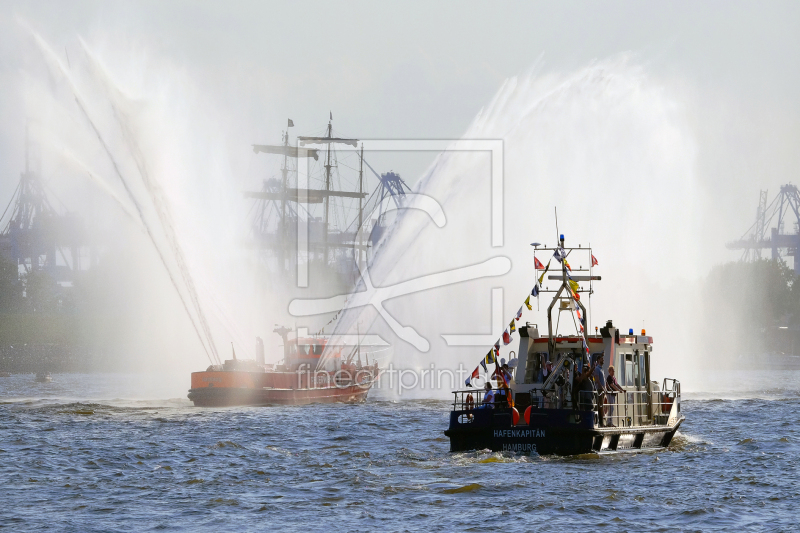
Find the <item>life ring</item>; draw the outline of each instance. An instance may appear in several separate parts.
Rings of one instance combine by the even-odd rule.
[[[526,424],[530,425],[530,418],[531,414],[532,406],[528,406],[525,410],[523,415],[525,420]]]
[[[472,410],[474,407],[474,399],[471,393],[466,396],[465,403],[465,410]]]
[[[511,408],[512,420],[512,425],[516,426],[519,421],[520,417],[518,410],[514,407]]]

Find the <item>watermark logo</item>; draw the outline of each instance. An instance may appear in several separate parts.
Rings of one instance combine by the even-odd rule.
[[[372,306],[399,338],[415,347],[418,351],[427,352],[431,344],[411,326],[400,324],[384,307],[384,302],[391,299],[463,282],[508,274],[511,268],[510,258],[498,255],[481,263],[426,275],[385,287],[376,287],[371,277],[367,261],[356,261],[364,290],[322,299],[295,299],[290,302],[289,313],[296,317],[310,316]],[[461,140],[379,140],[363,141],[370,151],[388,151],[490,152],[491,158],[491,247],[503,247],[503,144],[501,140]],[[415,209],[426,213],[440,229],[445,226],[446,220],[442,206],[432,197],[421,194],[408,194],[403,204],[393,203],[387,197],[379,208],[382,213],[392,210]],[[299,287],[308,287],[308,262],[302,259],[309,257],[308,228],[308,218],[298,217],[297,279]],[[449,346],[483,346],[494,343],[495,337],[491,335],[442,335]],[[492,289],[492,331],[502,328],[502,289]],[[301,196],[308,189],[309,161],[306,157],[298,167],[298,190]],[[358,232],[356,242],[364,242],[364,225]]]

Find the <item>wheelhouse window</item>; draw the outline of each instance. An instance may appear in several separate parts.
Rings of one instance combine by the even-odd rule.
[[[533,353],[529,355],[526,366],[525,382],[528,383],[541,382],[541,374],[548,354],[539,352],[540,353]]]
[[[647,351],[643,354],[639,355],[638,360],[638,368],[639,380],[638,385],[641,387],[647,387],[646,363]]]
[[[633,354],[625,354],[625,386],[634,386],[634,371]]]

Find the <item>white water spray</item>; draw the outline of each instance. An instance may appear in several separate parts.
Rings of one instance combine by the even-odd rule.
[[[454,347],[445,345],[442,334],[486,334],[498,339],[532,288],[535,278],[530,241],[555,245],[553,206],[558,206],[560,229],[570,246],[592,246],[600,262],[596,273],[603,277],[592,300],[591,331],[613,318],[616,327],[640,329],[643,320],[656,340],[656,373],[685,352],[680,326],[693,299],[681,289],[681,277],[694,277],[707,266],[691,259],[700,257],[699,245],[692,233],[700,226],[698,193],[694,175],[695,144],[679,105],[626,55],[587,66],[573,74],[543,73],[539,65],[527,74],[507,81],[464,134],[463,139],[502,139],[504,147],[504,246],[491,247],[490,157],[487,152],[446,152],[439,157],[415,189],[440,201],[449,222],[439,229],[425,217],[411,212],[402,214],[378,250],[370,272],[377,285],[384,286],[436,272],[444,272],[500,255],[511,258],[513,266],[508,275],[429,290],[388,302],[386,307],[401,324],[414,326],[433,346],[425,355],[399,339],[378,319],[371,329],[396,345],[395,366],[424,369],[432,361],[439,367],[456,368],[461,362],[470,372],[490,346]],[[376,319],[372,310],[348,311],[336,332],[353,334],[353,324]],[[491,291],[495,286],[503,289],[503,322],[500,329],[491,328]],[[545,314],[525,311],[522,320],[539,324],[542,332],[546,330]],[[683,271],[675,270],[675,258],[686,258]],[[515,341],[501,352],[504,357],[517,348]],[[546,309],[550,299],[542,295],[541,308]],[[464,383],[440,384],[444,390]]]

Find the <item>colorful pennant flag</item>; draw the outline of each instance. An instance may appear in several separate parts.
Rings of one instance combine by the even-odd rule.
[[[534,257],[534,262],[536,271],[537,270],[542,270],[545,268],[543,264],[537,259],[539,258]]]
[[[543,279],[545,275],[549,269],[552,259],[551,257],[551,261],[548,261],[548,263],[544,271],[539,278],[539,284],[540,286],[543,282]]]
[[[564,258],[563,262],[564,264],[571,273],[571,266],[570,266],[566,258]]]
[[[515,320],[512,320],[509,325],[510,333],[514,333],[516,331]]]
[[[487,367],[485,359],[482,359],[480,363],[484,370],[484,372],[487,372]],[[490,352],[491,353],[492,353],[491,349]]]
[[[530,296],[528,296],[525,301],[525,306],[529,309],[527,310],[532,310],[532,307],[530,303]]]
[[[554,252],[553,258],[554,258],[559,262],[563,261],[565,259],[566,255],[561,250],[557,248]]]
[[[467,378],[465,382],[467,387],[472,387],[471,381],[478,378],[479,376],[479,369],[480,368],[476,367],[472,374]]]
[[[520,320],[523,312],[523,307],[521,306],[518,311],[517,316],[516,314],[515,320]]]
[[[538,297],[539,293],[539,285],[537,282],[533,288],[531,292],[531,295],[535,297]]]
[[[503,341],[504,345],[508,345],[511,342],[510,335],[507,329],[506,329],[503,334]]]
[[[598,262],[595,256],[591,255],[591,262],[592,266],[597,266],[598,264]]]
[[[577,292],[579,289],[580,288],[578,283],[570,279],[571,280],[568,280],[569,285],[573,292],[573,293],[577,293]]]
[[[486,365],[491,364],[496,362],[496,356],[494,350],[490,350],[488,354],[486,356],[484,360]]]

